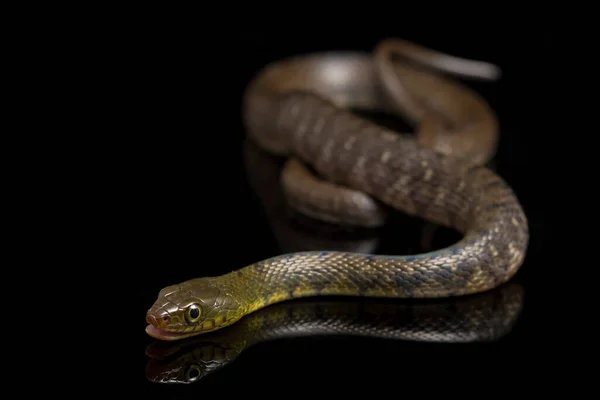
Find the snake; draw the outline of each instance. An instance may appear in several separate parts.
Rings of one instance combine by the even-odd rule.
[[[188,384],[200,382],[204,378],[225,368],[240,358],[244,351],[259,344],[273,341],[312,337],[346,337],[389,340],[405,343],[444,344],[487,344],[494,343],[507,336],[518,322],[523,305],[524,291],[520,284],[511,282],[494,290],[467,298],[445,299],[433,303],[423,302],[407,304],[395,301],[374,299],[359,301],[351,299],[330,301],[300,300],[280,303],[255,312],[233,325],[220,331],[182,341],[169,342],[155,340],[146,347],[146,377],[150,382],[162,384]]]
[[[248,138],[270,153],[289,158],[281,171],[281,184],[289,204],[303,214],[329,223],[362,226],[380,226],[386,223],[386,210],[395,210],[457,231],[462,237],[450,246],[417,254],[379,254],[321,249],[283,253],[217,276],[205,276],[165,286],[146,313],[146,334],[157,339],[173,341],[222,329],[267,306],[297,298],[320,296],[339,296],[414,299],[466,296],[490,290],[510,280],[523,265],[529,241],[528,221],[517,195],[506,181],[486,165],[494,156],[498,146],[499,126],[497,118],[490,106],[479,94],[452,76],[489,80],[498,79],[501,72],[495,65],[445,54],[401,39],[384,39],[372,52],[334,51],[296,55],[265,65],[249,83],[244,93],[242,115]],[[413,133],[400,133],[357,115],[352,109],[369,109],[392,113],[405,119],[415,128]]]

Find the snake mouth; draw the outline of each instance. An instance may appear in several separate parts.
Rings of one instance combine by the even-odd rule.
[[[196,332],[172,332],[163,330],[158,328],[151,324],[146,327],[146,333],[150,336],[156,339],[167,341],[172,341],[182,339],[193,336],[199,334]]]
[[[197,332],[184,332],[170,331],[160,328],[162,320],[158,318],[153,314],[149,311],[146,316],[146,321],[148,325],[145,330],[148,335],[156,339],[167,341],[172,341],[181,339],[196,335],[199,333]]]

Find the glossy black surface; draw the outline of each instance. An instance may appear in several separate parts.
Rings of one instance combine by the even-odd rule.
[[[370,32],[347,31],[310,37],[274,31],[247,33],[207,44],[201,39],[181,38],[174,34],[152,38],[132,51],[145,61],[132,74],[137,97],[145,98],[148,109],[139,113],[143,129],[135,126],[130,171],[124,178],[124,190],[134,193],[134,202],[128,203],[125,242],[118,244],[131,250],[130,264],[140,279],[131,279],[137,297],[128,303],[126,328],[133,342],[115,368],[127,369],[132,384],[152,398],[235,396],[244,397],[269,392],[267,382],[276,382],[279,392],[265,397],[284,398],[299,385],[302,392],[317,394],[320,385],[368,390],[415,377],[439,374],[462,375],[461,370],[485,376],[484,364],[495,366],[488,379],[498,382],[499,369],[510,375],[520,360],[529,359],[522,350],[535,345],[544,331],[539,324],[548,311],[542,291],[549,272],[556,269],[546,254],[551,206],[545,188],[552,179],[544,169],[544,130],[535,98],[544,94],[545,72],[541,65],[550,49],[550,38],[543,33],[532,39],[508,38],[493,31],[479,34],[426,34],[406,31]],[[222,274],[285,251],[302,249],[302,244],[292,244],[273,227],[273,217],[279,227],[309,229],[311,239],[326,237],[377,239],[376,253],[405,253],[421,251],[427,234],[434,233],[428,246],[441,247],[457,239],[455,233],[399,215],[379,232],[341,232],[285,213],[283,217],[270,216],[249,180],[244,158],[244,131],[240,116],[241,98],[245,85],[264,64],[298,53],[338,49],[370,51],[381,37],[399,36],[442,51],[498,64],[503,70],[503,79],[495,83],[465,81],[485,96],[497,112],[501,126],[501,142],[493,167],[511,184],[522,202],[530,223],[531,241],[526,261],[514,280],[525,292],[522,312],[512,330],[497,341],[485,343],[417,343],[398,340],[342,337],[307,337],[262,343],[244,351],[232,364],[190,385],[164,385],[148,381],[146,348],[154,341],[144,333],[144,316],[161,287],[195,277]],[[408,129],[401,120],[368,114],[368,118],[404,130]],[[461,385],[470,386],[467,378]]]

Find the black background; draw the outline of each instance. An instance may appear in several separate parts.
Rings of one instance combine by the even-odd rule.
[[[131,334],[130,346],[115,359],[113,368],[127,371],[128,382],[157,399],[181,395],[198,398],[226,393],[234,395],[265,395],[266,382],[275,382],[281,389],[317,394],[319,386],[329,387],[331,393],[378,388],[401,382],[416,385],[425,394],[436,386],[432,378],[462,377],[460,392],[472,384],[473,375],[501,386],[495,373],[511,375],[541,362],[530,350],[540,346],[540,333],[549,313],[548,298],[544,291],[554,266],[546,254],[549,244],[552,208],[549,191],[551,175],[546,169],[551,140],[546,139],[556,131],[548,85],[557,67],[550,63],[555,39],[548,31],[533,29],[502,31],[491,27],[476,34],[468,31],[361,30],[347,28],[334,31],[260,30],[240,32],[217,38],[191,37],[174,29],[141,32],[125,43],[125,57],[134,63],[122,66],[125,72],[124,108],[116,111],[134,117],[118,149],[129,161],[119,180],[120,190],[111,201],[118,203],[124,218],[111,246],[125,250],[128,258],[120,260],[122,281],[128,284],[133,297],[127,312],[127,329]],[[195,277],[221,274],[282,252],[248,183],[242,157],[243,126],[241,119],[241,98],[246,85],[262,66],[288,56],[324,50],[372,50],[380,39],[396,36],[454,55],[491,62],[502,68],[502,80],[492,83],[465,81],[489,100],[501,123],[501,144],[495,161],[496,169],[515,190],[530,221],[531,241],[526,261],[515,279],[525,287],[526,301],[522,315],[512,333],[497,343],[482,345],[431,345],[363,339],[308,338],[270,343],[246,350],[233,364],[199,382],[183,388],[153,384],[147,381],[145,347],[153,340],[145,334],[145,312],[163,286]],[[399,243],[398,253],[407,247]],[[409,228],[416,236],[419,228]],[[402,225],[391,232],[402,232]]]

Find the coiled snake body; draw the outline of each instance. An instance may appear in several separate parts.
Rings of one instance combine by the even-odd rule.
[[[176,340],[231,325],[245,315],[271,304],[297,297],[334,295],[404,298],[434,298],[466,295],[491,289],[510,279],[522,264],[528,243],[528,227],[526,217],[516,196],[502,178],[483,165],[494,155],[497,139],[497,124],[494,114],[477,94],[453,81],[396,61],[392,56],[403,55],[425,66],[482,78],[494,78],[498,70],[487,64],[454,58],[399,40],[387,40],[378,46],[373,55],[358,53],[326,53],[297,57],[267,66],[249,85],[244,98],[244,116],[249,137],[265,149],[276,154],[291,156],[282,173],[282,183],[289,203],[300,212],[330,222],[369,226],[382,225],[388,206],[463,233],[462,240],[450,247],[419,255],[379,255],[334,251],[309,251],[280,255],[221,276],[198,278],[164,288],[147,314],[148,334],[158,339]],[[417,126],[415,137],[398,134],[352,114],[348,107],[372,108],[399,113]]]

